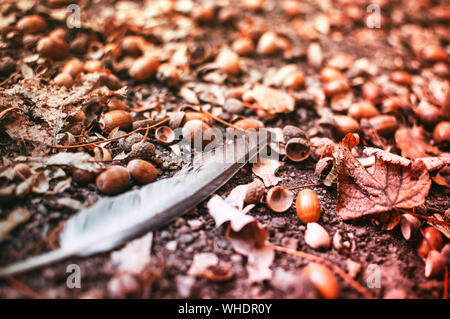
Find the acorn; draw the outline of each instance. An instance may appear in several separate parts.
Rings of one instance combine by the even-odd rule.
[[[279,50],[278,43],[278,35],[275,33],[270,31],[266,31],[260,38],[257,44],[257,48],[256,49],[258,54],[266,55],[270,55],[275,53]]]
[[[154,181],[158,173],[157,169],[150,163],[144,160],[140,159],[134,159],[128,163],[127,167],[128,171],[131,175],[138,183],[143,185],[148,184]]]
[[[84,71],[85,71],[89,73],[93,73],[99,71],[102,67],[102,62],[99,60],[89,60],[85,62],[83,66]]]
[[[241,56],[245,56],[249,55],[253,53],[255,49],[254,44],[252,39],[248,37],[240,37],[236,39],[235,39],[232,44],[232,50]]]
[[[175,134],[173,130],[168,126],[160,126],[162,127],[158,127],[155,131],[155,138],[160,142],[164,144],[171,144],[175,139]]]
[[[196,120],[194,119],[200,120],[209,125],[212,125],[213,121],[212,120],[209,116],[204,113],[200,112],[196,112],[190,111],[189,112],[185,112],[184,115],[183,121],[182,123],[183,125],[192,120]]]
[[[195,19],[194,20],[200,23],[206,23],[211,22],[214,20],[215,16],[215,10],[213,6],[212,5],[208,5],[204,6],[195,6],[191,12],[191,16]]]
[[[103,48],[104,55],[110,55],[116,59],[118,59],[121,53],[121,49],[117,43],[107,43]]]
[[[93,181],[96,175],[94,172],[92,172],[74,167],[72,170],[72,181],[73,181],[81,185],[86,185]]]
[[[285,148],[286,156],[291,160],[295,162],[299,162],[304,160],[308,158],[310,154],[311,149],[310,144],[308,140],[303,138],[291,138],[286,144]]]
[[[411,239],[417,234],[420,227],[420,222],[418,218],[410,214],[403,214],[400,218],[400,226],[403,237],[407,240]]]
[[[327,66],[321,69],[320,75],[323,82],[326,83],[343,78],[345,78],[342,72],[334,67]]]
[[[54,79],[54,81],[57,85],[62,86],[64,86],[68,88],[72,86],[73,82],[72,76],[70,74],[66,73],[59,73]]]
[[[338,297],[339,293],[339,284],[337,279],[331,271],[326,267],[320,264],[316,263],[310,263],[304,267],[302,271],[310,280],[318,290],[324,298],[329,299],[334,299]]]
[[[70,51],[77,54],[83,54],[87,51],[89,43],[89,38],[87,34],[81,33],[80,32],[70,44]]]
[[[370,82],[365,82],[362,87],[362,94],[365,100],[373,101],[379,97],[381,93],[381,87],[377,84],[373,82],[369,81]]]
[[[423,101],[419,105],[415,110],[415,112],[421,122],[426,125],[431,126],[435,125],[437,123],[443,119],[443,114],[442,110],[435,106],[427,102]]]
[[[218,54],[216,57],[215,62],[220,69],[226,73],[230,75],[236,75],[240,72],[239,59],[239,55],[231,50],[227,48],[223,48]]]
[[[99,122],[100,128],[107,133],[111,132],[111,130],[117,127],[124,130],[128,129],[131,127],[133,120],[131,115],[129,112],[121,110],[113,110],[108,112],[103,115]]]
[[[325,95],[329,97],[337,94],[347,92],[350,88],[348,80],[345,78],[340,78],[335,80],[325,83],[324,87],[324,91]]]
[[[446,121],[442,121],[435,126],[433,133],[433,137],[435,142],[439,144],[448,143],[450,144],[450,122]]]
[[[103,172],[97,176],[96,183],[98,189],[102,192],[109,195],[114,195],[120,193],[125,190],[128,186],[130,181],[130,175],[127,169],[121,166],[113,165]]]
[[[68,46],[66,42],[62,39],[58,38],[54,38],[47,36],[39,40],[36,47],[37,50],[41,55],[56,59],[64,58],[68,52]]]
[[[293,89],[297,89],[303,86],[305,82],[305,75],[303,72],[299,71],[295,71],[288,74],[283,81],[282,85],[284,88]]]
[[[159,65],[159,61],[156,57],[152,56],[142,56],[134,61],[134,62],[129,70],[129,75],[137,81],[144,81],[146,80],[155,74],[157,70]]]
[[[55,38],[59,38],[65,41],[67,40],[67,31],[65,29],[61,28],[57,28],[50,32],[49,36]]]
[[[308,139],[308,135],[305,131],[301,129],[296,126],[291,125],[287,125],[283,127],[283,137],[285,141],[289,141],[290,139],[297,138],[302,138],[307,140]]]
[[[436,62],[440,61],[447,62],[448,60],[448,56],[446,52],[441,46],[435,45],[427,45],[423,48],[422,53],[422,55],[425,60],[432,62]]]
[[[146,42],[145,39],[141,36],[132,35],[128,35],[123,38],[120,42],[120,48],[125,55],[134,56],[140,56],[142,53],[142,48]]]
[[[30,15],[22,18],[16,23],[16,27],[23,33],[26,34],[33,34],[45,31],[48,27],[47,23],[41,16],[37,15]]]
[[[100,85],[108,87],[111,90],[119,90],[121,87],[122,89],[122,83],[119,78],[115,75],[108,72],[106,72],[100,71]]]
[[[294,0],[286,0],[282,2],[282,6],[284,13],[290,17],[293,17],[301,13],[301,5],[298,1]]]
[[[410,86],[412,83],[412,76],[404,71],[399,70],[391,73],[390,77],[391,81],[401,85]]]
[[[298,193],[296,200],[296,209],[297,215],[300,220],[305,223],[309,223],[316,222],[320,218],[321,208],[320,202],[316,192],[310,189],[304,189]]]
[[[439,231],[432,227],[426,227],[422,232],[423,238],[417,249],[419,256],[426,258],[430,250],[434,249],[435,250],[440,250],[442,246],[443,242],[442,236]]]
[[[245,119],[243,119],[233,123],[234,126],[241,129],[245,131],[252,129],[257,130],[264,127],[264,124],[260,121],[255,119],[249,118]]]
[[[294,198],[294,194],[288,189],[283,186],[275,186],[270,189],[267,194],[266,199],[267,206],[273,211],[279,213],[287,211],[291,206],[293,202]]]
[[[248,10],[257,11],[261,9],[264,3],[264,0],[243,0],[242,2],[242,6]]]
[[[359,124],[356,120],[351,117],[344,115],[335,115],[334,118],[335,123],[334,130],[335,134],[339,137],[343,137],[348,133],[357,133],[359,130]]]
[[[71,75],[72,78],[75,78],[79,73],[83,71],[84,63],[78,59],[74,58],[76,59],[69,60],[64,66],[62,70],[62,73],[66,73]]]
[[[266,189],[264,184],[261,180],[257,179],[254,180],[254,181],[248,184],[247,185],[247,189],[245,197],[244,202],[248,204],[255,204],[261,201],[262,197],[266,194]]]
[[[425,263],[425,277],[429,278],[430,277],[436,277],[441,275],[444,271],[446,267],[447,263],[446,258],[440,253],[436,250],[431,250],[428,254]]]
[[[397,120],[395,116],[389,115],[379,115],[369,119],[369,122],[373,129],[379,134],[383,136],[387,136],[392,134],[397,128]]]
[[[200,149],[205,147],[215,139],[215,134],[209,125],[200,120],[195,119],[189,121],[183,126],[182,130],[182,134],[185,140],[187,140],[196,148]]]
[[[316,249],[324,248],[326,249],[330,247],[331,241],[330,237],[328,233],[322,226],[317,223],[313,222],[307,224],[307,228],[305,234],[305,241],[311,248]]]
[[[108,109],[111,110],[125,110],[125,111],[129,109],[129,107],[123,102],[117,99],[113,98],[111,99],[110,99],[107,105]]]
[[[319,43],[314,43],[313,41],[308,47],[306,52],[308,64],[314,67],[315,68],[319,68],[322,66],[324,57],[323,56],[323,52],[321,47]]]
[[[156,79],[161,82],[166,84],[170,87],[177,87],[180,81],[180,76],[178,71],[177,68],[172,65],[168,63],[163,63],[158,67],[156,75]]]
[[[362,102],[358,102],[351,105],[348,111],[348,115],[352,117],[357,119],[364,118],[370,118],[379,115],[379,111],[371,101],[360,101]]]

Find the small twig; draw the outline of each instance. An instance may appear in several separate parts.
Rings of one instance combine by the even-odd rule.
[[[58,149],[68,149],[82,147],[91,146],[101,144],[108,142],[115,141],[132,135],[140,131],[149,130],[160,125],[169,121],[169,117],[163,120],[150,126],[139,128],[129,133],[119,136],[103,140],[89,143],[73,145],[65,146],[58,146],[54,145],[50,147]]]
[[[308,184],[295,186],[287,189],[292,190],[308,187],[319,186],[323,184],[320,182],[318,183]]]
[[[0,83],[0,86],[2,86],[16,75],[20,72],[18,71],[13,72],[7,79],[6,79]]]
[[[363,296],[368,299],[376,299],[367,289],[362,286],[347,274],[347,273],[337,266],[329,261],[320,257],[303,252],[283,247],[275,245],[273,246],[276,251],[282,252],[302,258],[315,262],[322,264],[328,267],[332,270],[342,278],[351,286]]]
[[[16,280],[14,277],[10,276],[6,276],[5,278],[10,282],[10,284],[24,295],[29,298],[34,299],[41,299],[42,297],[36,292],[26,285],[20,281]]]
[[[190,105],[186,105],[181,109],[188,108],[189,108],[197,112],[206,114],[208,116],[220,123],[226,126],[228,126],[238,130],[241,130],[242,132],[242,129],[237,127],[234,125],[228,122],[223,120],[209,112],[203,109]]]
[[[448,271],[448,267],[446,267],[445,272],[444,282],[444,286],[443,299],[448,299],[448,274],[449,276]]]

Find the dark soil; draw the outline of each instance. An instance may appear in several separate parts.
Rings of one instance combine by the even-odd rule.
[[[298,293],[279,288],[278,283],[268,282],[252,284],[247,280],[246,258],[235,253],[224,235],[224,227],[216,227],[203,202],[195,209],[154,233],[152,249],[152,266],[147,275],[137,279],[140,287],[129,292],[126,296],[141,298],[182,298],[187,297],[210,298],[301,298],[308,295],[304,292]],[[330,261],[345,270],[347,258],[362,264],[362,270],[355,279],[362,285],[366,286],[369,265],[378,265],[381,270],[381,287],[368,289],[376,297],[441,298],[444,284],[442,278],[426,279],[424,275],[424,263],[416,252],[418,241],[404,241],[398,227],[391,231],[382,231],[368,219],[344,222],[336,214],[336,187],[317,186],[312,188],[318,193],[322,208],[322,213],[319,223],[325,227],[331,237],[338,231],[354,235],[356,248],[348,257],[331,248],[325,251],[312,250],[304,241],[305,225],[297,218],[294,207],[282,214],[271,212],[264,204],[259,204],[249,213],[268,228],[271,243],[292,248],[319,256]],[[19,287],[18,280],[44,298],[112,297],[106,286],[115,273],[108,266],[109,252],[84,259],[72,258],[44,268],[16,276],[14,280],[0,279],[0,298],[32,297]],[[407,47],[393,48],[384,36],[403,23],[424,24],[433,29],[434,22],[420,12],[406,10],[406,1],[393,1],[383,8],[382,17],[388,21],[381,34],[372,32],[377,41],[361,41],[354,36],[357,30],[367,30],[362,21],[342,30],[343,36],[320,35],[320,40],[326,60],[338,52],[350,54],[354,58],[367,57],[383,70],[389,71],[395,58],[400,58],[401,66],[416,58]],[[52,197],[29,195],[18,203],[0,205],[0,219],[19,204],[27,207],[34,213],[30,221],[15,230],[8,239],[0,244],[0,265],[4,265],[57,247],[57,237],[51,234],[65,220],[76,212],[66,208],[57,208]],[[224,283],[214,283],[203,278],[197,278],[191,285],[185,277],[195,254],[202,252],[213,252],[222,260],[232,263],[235,273],[232,279]],[[134,105],[138,95],[160,100],[167,109],[172,109],[174,105],[183,105],[184,101],[172,91],[156,83],[137,84],[125,76],[120,78],[130,89],[128,99],[129,105]],[[309,159],[296,164],[287,160],[276,175],[283,179],[280,184],[288,187],[318,182],[314,173],[315,161]],[[273,9],[258,13],[251,13],[257,21],[268,21],[277,32],[288,35],[294,47],[305,49],[308,42],[295,37],[291,21],[274,2]],[[300,105],[293,114],[280,116],[275,120],[266,122],[268,127],[282,127],[287,124],[295,124],[307,131],[315,126],[318,115],[310,108]],[[199,40],[215,45],[229,43],[237,37],[238,32],[233,26],[213,25],[201,25],[202,31]],[[281,269],[296,274],[309,261],[277,252],[273,266],[274,274]],[[94,185],[84,187],[73,185],[62,194],[88,204],[96,202],[101,196]],[[443,212],[449,207],[448,189],[433,185],[425,205]],[[179,169],[166,147],[157,145],[157,155],[161,159],[159,179],[169,176]],[[251,165],[247,165],[219,190],[218,195],[225,195],[235,187],[253,180]],[[270,67],[288,64],[279,56],[264,58],[253,56],[248,66],[263,73]],[[66,285],[66,266],[74,263],[80,265],[82,272],[82,289],[68,289]],[[12,143],[6,135],[0,135],[1,155],[11,159],[22,154],[22,149]],[[319,83],[318,70],[308,65],[303,55],[290,62],[297,64],[310,78],[311,83]],[[339,277],[341,290],[339,298],[362,298],[360,294]],[[88,6],[83,15],[89,17],[109,5],[104,3]],[[398,21],[390,20],[392,13],[400,13],[404,16]],[[168,249],[167,244],[173,241],[177,243],[175,251]],[[199,228],[190,226],[192,220],[200,221]],[[355,1],[363,9],[368,4],[363,1]],[[448,40],[444,40],[444,44],[449,45]],[[62,24],[54,20],[55,25]],[[245,83],[245,77],[239,83]]]

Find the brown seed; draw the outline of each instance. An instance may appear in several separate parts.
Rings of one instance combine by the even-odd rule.
[[[240,37],[233,41],[232,46],[233,51],[237,53],[238,55],[243,56],[249,55],[253,53],[254,49],[254,44],[251,38],[247,37]]]
[[[307,223],[315,222],[320,218],[321,207],[319,199],[316,193],[312,190],[308,189],[304,189],[298,193],[296,200],[296,209],[297,215],[302,222]]]
[[[99,60],[89,60],[85,62],[83,68],[85,72],[92,73],[99,71],[102,67],[102,62]]]
[[[117,99],[113,98],[108,102],[107,106],[109,110],[125,110],[125,111],[129,109],[129,107],[123,102]]]
[[[339,293],[339,284],[336,278],[332,272],[326,267],[317,263],[310,263],[305,267],[304,267],[302,272],[308,277],[324,298],[329,299],[334,299],[338,297]]]
[[[130,36],[126,36],[121,40],[120,44],[120,48],[123,52],[125,55],[134,56],[140,56],[142,53],[142,49],[144,46],[146,41],[145,40],[142,36],[128,35]]]
[[[343,137],[348,133],[357,133],[359,130],[359,124],[356,120],[351,117],[344,115],[336,115],[334,116],[335,124],[334,128],[335,134],[339,137]]]
[[[216,57],[215,62],[220,69],[226,73],[232,75],[236,75],[240,72],[239,59],[239,55],[236,53],[227,48],[223,48]]]
[[[283,82],[282,86],[289,89],[297,89],[303,86],[305,81],[305,76],[303,72],[299,71],[294,71],[287,75]]]
[[[242,6],[248,10],[257,11],[261,9],[264,3],[264,0],[242,0]]]
[[[381,90],[380,86],[378,84],[369,81],[369,82],[364,83],[362,87],[362,94],[364,98],[364,99],[369,100],[371,101],[376,99],[380,96]]]
[[[212,125],[213,122],[209,116],[203,113],[199,112],[185,112],[183,121],[183,125],[192,120],[196,120],[194,119],[200,120],[208,124],[208,125]]]
[[[442,236],[439,231],[432,227],[428,227],[423,230],[422,235],[423,233],[423,239],[420,244],[418,248],[418,253],[420,257],[426,258],[430,250],[434,249],[436,250],[440,250],[442,246],[443,241]]]
[[[102,192],[109,195],[114,195],[120,193],[125,190],[128,186],[130,181],[130,177],[129,173],[127,169],[121,166],[113,165],[103,172],[99,174],[96,180],[96,184],[98,189]]]
[[[67,31],[65,29],[61,28],[57,28],[50,32],[49,36],[55,38],[59,38],[65,41],[67,40]]]
[[[83,71],[84,63],[81,61],[77,59],[72,59],[65,64],[62,71],[63,73],[67,73],[69,74],[74,78],[81,72]]]
[[[410,86],[412,83],[412,76],[404,71],[399,70],[391,73],[390,78],[392,81],[398,84],[403,85]]]
[[[442,121],[435,126],[433,133],[433,137],[436,143],[450,143],[450,122],[446,121]]]
[[[209,125],[200,120],[195,119],[189,121],[183,126],[182,133],[184,139],[190,141],[193,146],[198,149],[203,148],[210,143],[215,140],[215,134]]]
[[[87,34],[81,33],[82,34],[78,34],[74,40],[70,43],[70,51],[75,53],[78,54],[83,54],[87,51],[89,43],[89,38]]]
[[[321,71],[320,74],[322,81],[326,83],[343,78],[344,78],[344,76],[341,71],[333,67],[332,67],[326,66],[328,67],[324,67]]]
[[[117,127],[121,129],[125,130],[131,127],[133,120],[131,115],[129,112],[121,110],[113,110],[106,113],[102,117],[99,122],[100,128],[107,133],[111,132],[111,130]]]
[[[175,87],[178,86],[180,80],[180,76],[177,68],[172,65],[168,63],[164,63],[159,66],[156,75],[157,80],[166,84],[171,87]]]
[[[132,177],[140,184],[144,185],[150,183],[154,181],[158,173],[157,169],[150,163],[144,160],[138,159],[134,159],[128,163],[127,168]]]
[[[417,115],[421,122],[425,124],[425,125],[432,126],[439,122],[443,118],[443,114],[442,110],[435,106],[427,102],[421,102],[417,108],[415,110],[416,115]]]
[[[304,237],[306,244],[308,244],[311,248],[316,249],[324,248],[326,249],[330,247],[331,241],[330,237],[328,233],[322,226],[317,223],[313,222],[311,222],[307,224],[307,228],[305,233],[305,237]]]
[[[159,61],[156,57],[152,56],[144,56],[137,59],[133,64],[129,70],[129,75],[137,81],[144,81],[146,80],[155,74],[157,70],[159,65]]]
[[[71,123],[85,122],[86,118],[86,115],[84,111],[80,109],[81,110],[76,111],[75,114],[69,116],[67,119],[68,122]]]
[[[62,39],[58,38],[44,37],[38,41],[36,48],[38,52],[44,56],[57,59],[63,58],[67,55],[68,51],[68,46],[66,42]]]
[[[369,122],[370,124],[377,133],[383,136],[387,136],[393,133],[397,128],[397,121],[395,116],[389,115],[380,115],[370,118]]]
[[[442,254],[435,250],[431,250],[428,254],[428,255],[425,262],[425,275],[427,278],[440,276],[444,271],[447,263],[445,258]]]
[[[291,160],[295,162],[299,162],[304,160],[308,158],[310,154],[311,149],[310,144],[308,140],[303,138],[291,138],[286,144],[285,149],[287,157]]]
[[[62,86],[64,86],[68,88],[72,86],[73,82],[72,76],[70,74],[66,73],[59,73],[54,79],[54,81],[57,85]]]
[[[275,32],[268,31],[263,34],[260,38],[257,44],[257,48],[256,49],[259,54],[265,55],[269,55],[273,54],[279,50],[278,43],[278,36]]]
[[[41,16],[35,15],[30,15],[22,18],[17,22],[16,26],[19,30],[25,34],[33,34],[45,31],[46,30],[48,26],[46,22]]]
[[[215,16],[215,11],[213,6],[210,5],[205,7],[204,6],[200,6],[194,7],[191,13],[191,15],[197,22],[204,23],[211,22],[214,20]]]
[[[107,55],[111,54],[114,58],[118,59],[121,53],[121,49],[119,45],[115,43],[107,43],[103,48],[104,54]]]
[[[384,99],[382,103],[382,113],[391,113],[396,114],[401,112],[404,108],[408,106],[408,104],[404,98],[396,96],[392,96],[394,97],[389,97]]]
[[[308,134],[304,131],[296,126],[290,125],[285,125],[283,129],[283,135],[284,141],[288,141],[293,138],[299,138],[308,139]]]
[[[411,239],[417,234],[420,227],[420,222],[417,217],[414,216],[410,214],[403,214],[400,219],[400,223],[401,231],[403,236],[406,240],[410,240]]]
[[[422,52],[423,58],[428,61],[432,62],[436,62],[440,61],[447,62],[448,60],[448,56],[446,52],[441,46],[432,45],[429,45],[425,46]]]
[[[312,43],[308,46],[307,51],[307,58],[308,64],[309,64],[315,68],[319,68],[321,67],[323,63],[323,58],[324,60],[322,49],[319,43]]]
[[[266,197],[266,201],[267,205],[272,211],[280,213],[288,210],[291,206],[293,202],[294,198],[294,194],[288,189],[283,186],[275,186],[269,190]]]
[[[121,88],[122,86],[122,84],[119,78],[113,74],[106,72],[101,71],[100,74],[100,83],[103,87],[103,85],[107,87],[111,90],[117,90]]]
[[[348,80],[345,78],[340,78],[335,80],[325,83],[324,88],[324,93],[328,96],[332,96],[340,93],[347,92],[350,88]]]
[[[155,131],[155,135],[156,139],[162,143],[167,144],[168,144],[172,143],[175,139],[175,134],[173,130],[170,127],[166,126],[160,126],[162,127],[158,127]]]
[[[82,185],[86,185],[93,181],[96,175],[94,172],[92,172],[74,167],[72,170],[72,180],[77,183]]]
[[[348,115],[352,117],[357,119],[364,118],[370,118],[375,116],[379,114],[378,110],[377,109],[373,103],[369,101],[360,101],[362,102],[358,102],[351,105],[348,111]]]
[[[252,129],[257,130],[264,127],[264,124],[260,121],[255,119],[249,118],[247,119],[243,119],[236,122],[233,125],[245,131]]]

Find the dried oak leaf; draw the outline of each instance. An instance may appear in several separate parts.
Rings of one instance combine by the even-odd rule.
[[[257,163],[254,163],[252,169],[253,173],[262,179],[266,187],[277,185],[282,179],[275,176],[275,174],[281,165],[279,161],[275,159],[267,158],[258,158]]]
[[[401,150],[402,156],[407,158],[416,159],[427,156],[432,155],[436,155],[440,153],[439,149],[437,147],[433,146],[426,140],[425,133],[423,127],[415,126],[411,128],[401,128],[396,131],[395,136],[395,140],[398,146]]]
[[[248,96],[253,98],[257,103],[260,107],[269,113],[273,114],[278,113],[288,113],[293,111],[295,106],[295,99],[290,95],[282,91],[265,86],[261,85],[256,85],[252,90],[248,92]]]
[[[431,186],[431,181],[425,165],[422,161],[412,161],[394,154],[379,149],[369,148],[365,150],[366,156],[375,155],[375,164],[366,170],[351,153],[351,147],[357,144],[353,135],[348,133],[340,145],[336,147],[334,154],[338,176],[338,191],[337,212],[340,217],[345,220],[357,218],[364,216],[390,211],[395,208],[410,208],[423,204]]]
[[[273,262],[275,254],[273,248],[267,243],[268,234],[265,228],[256,220],[252,217],[245,214],[244,212],[239,210],[223,199],[219,196],[215,195],[208,202],[207,207],[217,226],[227,223],[228,225],[226,235],[230,241],[235,251],[248,257],[247,268],[250,282],[256,282],[266,280],[271,278],[272,274],[270,267]]]

